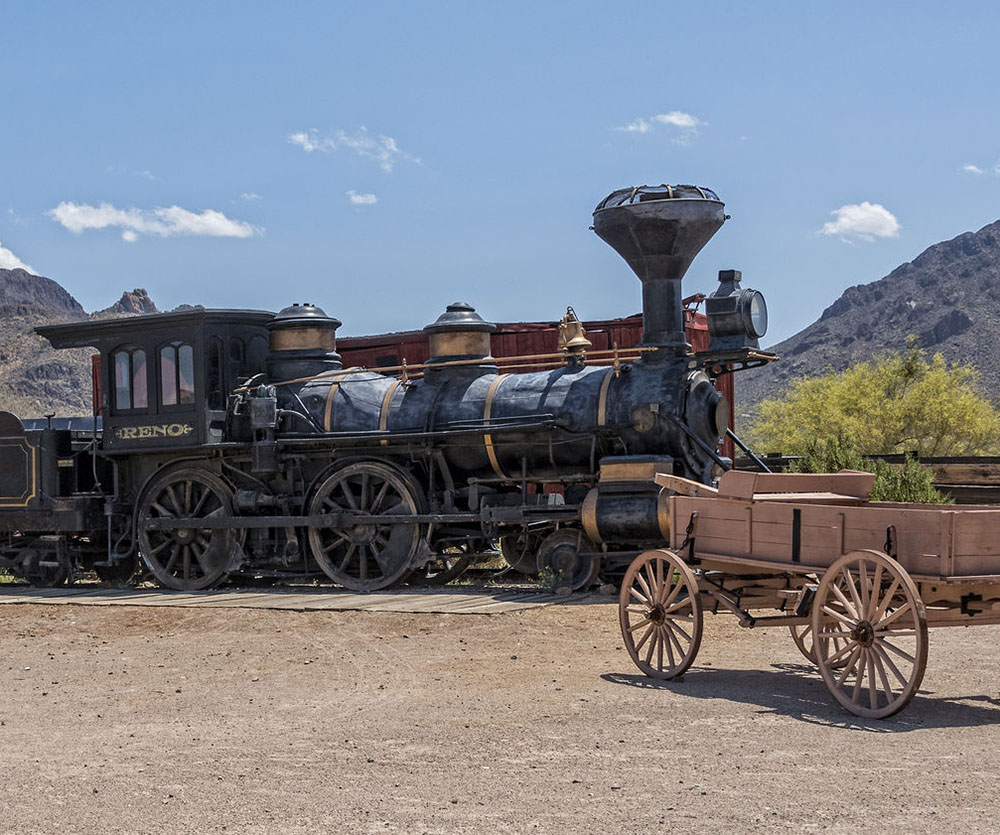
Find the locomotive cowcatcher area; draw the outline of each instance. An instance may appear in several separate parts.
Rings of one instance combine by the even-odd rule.
[[[1000,626],[937,631],[923,687],[906,711],[886,721],[853,718],[832,701],[817,671],[801,657],[784,628],[741,630],[731,618],[709,618],[700,658],[680,681],[659,682],[640,675],[623,649],[613,603],[579,603],[563,604],[492,616],[33,605],[2,606],[0,754],[5,779],[0,832],[128,833],[497,832],[599,833],[657,831],[847,832],[868,831],[876,815],[879,833],[988,832],[997,813]]]

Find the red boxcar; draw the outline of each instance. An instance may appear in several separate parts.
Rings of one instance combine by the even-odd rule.
[[[399,366],[404,359],[409,366],[424,363],[429,357],[428,336],[420,330],[366,336],[338,337],[337,347],[345,366],[364,366],[372,368]],[[515,323],[499,323],[491,338],[491,352],[496,358],[558,352],[558,322],[519,322]],[[635,347],[641,340],[643,325],[642,314],[637,314],[629,317],[584,322],[588,339],[593,343],[594,350],[612,349],[616,343],[619,349]],[[705,315],[686,309],[685,326],[688,340],[694,351],[708,351],[710,339]],[[725,374],[716,381],[717,389],[733,404],[734,388],[732,374]],[[733,457],[733,444],[727,437],[723,444],[723,454]],[[730,415],[730,429],[732,425],[733,411]]]

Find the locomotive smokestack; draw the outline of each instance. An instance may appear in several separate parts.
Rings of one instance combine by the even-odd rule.
[[[594,231],[623,257],[643,284],[643,346],[672,349],[676,354],[686,354],[690,348],[685,339],[681,283],[690,263],[725,221],[724,204],[712,190],[690,185],[660,185],[622,189],[614,192],[602,201],[594,211]]]

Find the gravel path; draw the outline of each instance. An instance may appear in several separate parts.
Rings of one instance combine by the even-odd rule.
[[[0,609],[0,833],[303,833],[330,832],[480,833],[752,832],[763,831],[871,833],[995,832],[999,829],[1000,711],[996,668],[1000,653],[1000,627],[933,630],[923,692],[894,721],[860,721],[840,710],[782,629],[743,631],[730,619],[710,617],[697,665],[680,682],[658,683],[638,676],[621,644],[614,604],[561,606],[493,616],[21,606]]]

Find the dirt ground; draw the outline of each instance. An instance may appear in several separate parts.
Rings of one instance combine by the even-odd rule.
[[[934,630],[923,691],[895,721],[857,721],[840,710],[782,629],[741,631],[732,620],[710,616],[700,656],[682,682],[658,683],[638,676],[619,639],[614,604],[557,606],[493,616],[0,605],[0,833],[409,833],[755,832],[775,828],[796,832],[996,832],[1000,827],[1000,702],[996,669],[1000,654],[1000,627]]]

